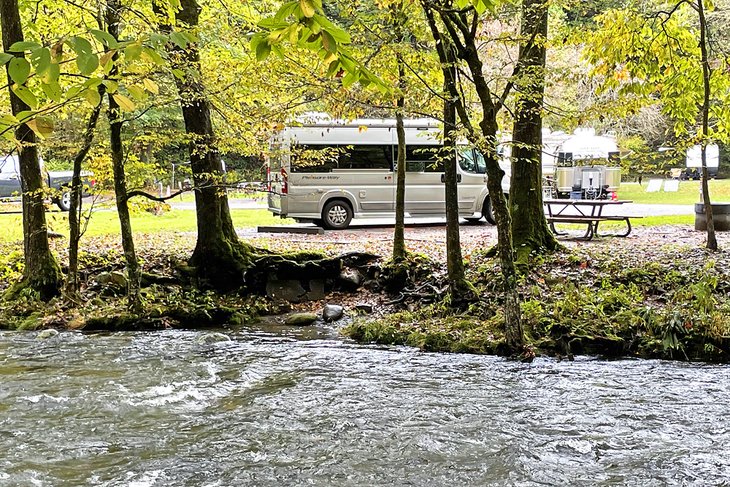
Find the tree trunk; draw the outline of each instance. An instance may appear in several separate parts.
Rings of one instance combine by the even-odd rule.
[[[465,62],[470,72],[482,109],[482,120],[479,125],[479,134],[472,125],[461,93],[455,83],[447,83],[449,91],[448,95],[453,101],[462,124],[466,129],[470,140],[475,143],[484,155],[487,172],[487,185],[497,225],[498,240],[497,251],[501,269],[503,289],[505,300],[504,304],[506,352],[510,354],[519,354],[525,352],[524,334],[522,329],[520,305],[517,290],[517,276],[515,266],[510,212],[502,188],[502,179],[505,173],[500,167],[496,149],[498,125],[497,118],[499,107],[492,99],[492,94],[484,74],[483,66],[478,54],[476,30],[469,27],[476,24],[468,19],[465,12],[442,7],[426,0],[421,0],[436,46],[445,79],[449,77],[448,68],[450,62],[444,47],[447,41],[455,46],[458,57]],[[441,34],[433,14],[434,9],[438,11],[447,33]]]
[[[447,273],[452,304],[456,305],[473,298],[473,288],[466,279],[460,240],[457,169],[456,138],[455,134],[457,121],[456,114],[456,107],[448,95],[450,85],[455,86],[456,69],[452,49],[446,47],[445,52],[449,64],[443,68],[445,79],[444,85],[445,93],[443,105],[445,159],[444,164],[446,220]]]
[[[108,115],[110,126],[110,147],[112,160],[115,192],[117,210],[120,222],[122,243],[127,270],[128,286],[127,294],[130,308],[135,312],[140,312],[142,308],[140,293],[140,270],[135,248],[128,205],[126,177],[124,169],[124,149],[122,143],[122,131],[123,121],[120,107],[112,93],[108,93],[108,100],[109,104]],[[108,0],[106,4],[105,17],[108,33],[117,40],[119,39],[121,17],[120,13],[121,5],[120,0]],[[115,62],[108,76],[113,79],[118,75],[118,68]],[[116,62],[117,54],[115,53],[112,59]]]
[[[703,70],[703,91],[702,124],[701,159],[702,169],[701,187],[707,227],[707,248],[714,251],[718,250],[718,245],[715,233],[715,229],[708,183],[709,176],[707,165],[706,149],[708,144],[710,101],[711,89],[711,71],[709,63],[707,44],[707,25],[703,0],[698,0],[697,9],[699,17],[700,31],[700,41],[701,59]]]
[[[403,61],[399,53],[397,57],[399,79],[398,83],[401,93],[397,99],[396,118],[396,128],[398,145],[396,175],[395,221],[392,259],[396,263],[405,260],[406,256],[404,221],[405,209],[405,197],[406,157],[406,149],[405,132],[403,118],[403,112],[405,101],[403,92],[405,89],[405,71]]]
[[[21,146],[19,154],[20,177],[22,196],[24,240],[24,260],[25,266],[22,280],[10,288],[6,297],[12,298],[22,289],[29,288],[38,293],[41,299],[45,301],[57,296],[61,291],[62,277],[59,266],[49,247],[45,213],[43,176],[40,165],[35,135],[26,124],[22,124],[15,130],[15,137]],[[3,47],[6,52],[12,44],[23,41],[23,35],[17,0],[0,0],[0,18]],[[9,88],[12,112],[15,116],[20,112],[31,110],[29,106],[19,98]],[[8,74],[8,87],[12,87],[14,83]],[[12,53],[17,57],[24,58],[24,53]]]
[[[81,209],[82,187],[81,172],[82,164],[91,147],[95,130],[101,110],[104,91],[104,85],[99,85],[100,102],[91,112],[82,141],[82,146],[74,159],[69,216],[69,229],[70,233],[69,246],[69,268],[66,283],[66,295],[71,299],[75,298],[79,290],[78,263],[78,254],[81,231],[81,219],[82,213]]]
[[[521,43],[518,60],[519,77],[516,83],[518,95],[515,119],[513,128],[512,171],[510,193],[510,206],[512,218],[512,227],[517,263],[526,266],[530,253],[537,251],[551,251],[556,249],[558,244],[545,219],[542,201],[542,107],[544,95],[545,66],[546,54],[545,44],[548,26],[548,6],[546,0],[523,0],[522,7]]]
[[[202,284],[221,290],[229,290],[242,286],[245,271],[253,249],[239,241],[232,222],[226,191],[221,185],[223,169],[213,130],[209,102],[200,77],[201,70],[197,45],[190,43],[185,51],[172,43],[167,47],[173,69],[179,70],[183,74],[175,79],[179,95],[187,134],[190,138],[189,149],[196,205],[197,223],[197,243],[189,264],[194,267]],[[177,21],[191,27],[197,26],[200,8],[195,0],[181,0],[181,9],[176,12]],[[165,11],[155,2],[155,10],[159,15]],[[171,32],[172,26],[162,25],[162,31]]]

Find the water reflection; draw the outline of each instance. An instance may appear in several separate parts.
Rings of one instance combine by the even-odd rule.
[[[528,366],[490,357],[425,354],[406,348],[361,347],[338,339],[332,329],[287,329],[281,335],[275,325],[264,324],[227,332],[232,341],[201,345],[198,332],[172,332],[86,335],[70,332],[39,342],[32,333],[0,333],[0,485],[262,485],[722,485],[730,482],[730,436],[724,414],[730,398],[729,367],[628,360],[608,362],[583,358],[571,363],[541,359]]]

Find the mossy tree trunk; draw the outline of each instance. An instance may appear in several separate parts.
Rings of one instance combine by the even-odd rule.
[[[450,64],[445,48],[449,44],[453,46],[457,58],[464,62],[472,79],[475,91],[479,99],[482,117],[478,130],[472,125],[466,105],[462,97],[462,93],[455,84],[446,83],[449,90],[448,95],[456,106],[456,110],[469,138],[484,155],[487,173],[487,185],[497,226],[498,239],[497,254],[500,263],[505,301],[503,308],[505,319],[505,334],[507,354],[519,354],[525,352],[525,342],[521,319],[520,303],[517,291],[517,277],[514,255],[511,218],[507,202],[501,186],[504,172],[500,167],[497,152],[497,135],[498,127],[497,116],[508,91],[495,101],[485,76],[477,45],[478,15],[473,9],[461,10],[455,9],[451,2],[437,2],[426,0],[421,0],[431,32],[434,38],[444,77],[448,78],[447,70]],[[443,33],[435,18],[434,12],[438,13],[442,23]]]
[[[231,219],[226,190],[223,186],[223,167],[217,147],[212,123],[210,106],[202,80],[198,46],[190,42],[185,50],[174,44],[167,45],[171,66],[182,74],[174,79],[180,98],[185,127],[189,138],[189,150],[196,205],[197,227],[197,242],[189,264],[194,267],[202,285],[224,290],[240,287],[243,283],[243,276],[253,252],[252,247],[239,241]],[[175,19],[184,26],[195,28],[198,24],[200,8],[196,0],[182,0]],[[155,2],[154,7],[160,19],[164,19],[164,9]],[[160,28],[166,32],[171,32],[173,27],[163,21]]]
[[[513,131],[513,137],[510,203],[513,236],[517,262],[522,265],[526,265],[531,252],[550,251],[555,250],[558,244],[545,219],[542,200],[542,110],[544,90],[546,50],[545,46],[548,26],[548,6],[546,0],[523,0],[522,9],[521,40],[518,59],[518,74],[515,82],[518,94]]]
[[[48,300],[58,295],[61,289],[62,279],[60,268],[49,247],[44,203],[45,199],[43,179],[38,153],[35,134],[26,124],[22,124],[15,130],[15,136],[20,145],[19,159],[23,214],[24,248],[24,270],[22,280],[10,288],[6,297],[12,299],[20,290],[29,288],[37,293],[42,300]],[[6,52],[12,44],[23,41],[23,35],[17,0],[0,0],[0,19],[3,47]],[[14,115],[30,110],[29,106],[19,98],[9,89],[11,108]],[[8,73],[8,88],[14,84]],[[23,58],[24,52],[19,52],[12,55]]]
[[[114,186],[117,210],[120,223],[122,243],[127,272],[128,284],[127,295],[130,309],[134,312],[140,312],[142,308],[140,288],[141,273],[136,253],[128,204],[126,177],[124,167],[124,150],[122,142],[122,136],[123,118],[120,107],[112,93],[108,93],[108,117],[110,125],[110,147],[114,180]],[[119,39],[121,18],[121,0],[108,0],[106,4],[105,17],[108,33],[117,40]],[[119,75],[116,62],[110,71],[109,78],[113,79]],[[117,56],[115,52],[112,59],[116,61]]]

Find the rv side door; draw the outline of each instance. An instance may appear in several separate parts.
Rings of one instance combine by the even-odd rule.
[[[405,208],[406,212],[412,215],[422,214],[439,215],[445,214],[445,186],[442,180],[444,169],[440,145],[408,145],[406,149],[406,175]]]

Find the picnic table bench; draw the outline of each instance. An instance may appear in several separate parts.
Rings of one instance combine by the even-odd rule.
[[[585,233],[579,239],[590,240],[595,236],[617,236],[624,237],[629,235],[632,231],[631,218],[642,218],[628,215],[603,215],[603,209],[608,206],[632,203],[628,200],[579,200],[557,199],[547,199],[543,201],[546,211],[546,219],[553,233],[563,236],[569,233],[557,230],[555,224],[583,224],[587,227]],[[599,223],[608,221],[624,221],[627,227],[624,232],[608,234],[598,234]]]

